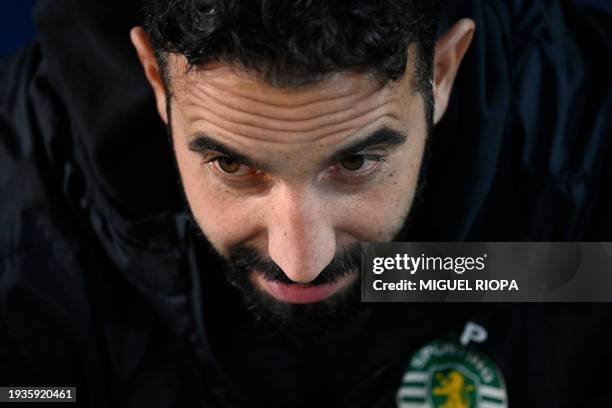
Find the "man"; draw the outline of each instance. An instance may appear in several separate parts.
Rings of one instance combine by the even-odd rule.
[[[441,35],[436,36],[437,7],[429,1],[325,2],[145,1],[143,26],[108,29],[107,6],[77,2],[65,8],[43,1],[38,11],[40,41],[2,66],[2,235],[0,373],[4,385],[77,385],[78,400],[88,406],[348,406],[367,407],[464,405],[469,406],[585,406],[610,403],[601,377],[584,375],[610,362],[608,306],[439,305],[363,304],[359,303],[356,244],[362,241],[419,240],[603,240],[610,236],[608,143],[607,136],[609,61],[592,63],[580,53],[609,55],[604,18],[567,5],[478,2],[444,7]],[[150,111],[154,105],[171,140]],[[145,76],[153,92],[155,105],[143,81]]]

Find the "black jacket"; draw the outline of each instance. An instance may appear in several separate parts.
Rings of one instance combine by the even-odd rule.
[[[612,365],[612,308],[606,304],[376,304],[364,319],[345,329],[332,343],[305,345],[269,336],[255,328],[240,307],[236,294],[222,281],[213,258],[207,258],[186,221],[167,136],[155,112],[152,95],[129,42],[128,30],[137,20],[137,7],[129,1],[40,0],[36,13],[38,41],[0,64],[0,385],[76,385],[79,404],[97,407],[250,407],[394,407],[402,379],[415,352],[435,338],[457,339],[468,321],[487,329],[487,341],[469,345],[500,370],[510,407],[612,407],[606,372]],[[460,69],[447,114],[432,136],[430,163],[412,240],[477,240],[502,241],[609,240],[612,236],[612,145],[610,141],[611,17],[556,1],[465,1],[445,4],[442,28],[461,17],[472,17],[478,26],[475,40]]]

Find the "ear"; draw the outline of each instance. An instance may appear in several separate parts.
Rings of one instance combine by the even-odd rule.
[[[437,41],[436,46],[433,78],[434,86],[434,124],[437,124],[444,114],[447,108],[450,95],[457,71],[464,56],[472,40],[475,29],[475,24],[473,20],[469,19],[461,19],[456,23]]]
[[[162,79],[159,67],[148,35],[142,27],[134,27],[130,32],[131,40],[143,68],[146,77],[154,92],[158,112],[164,123],[168,124],[167,112],[166,105],[168,101],[166,99],[165,85]]]

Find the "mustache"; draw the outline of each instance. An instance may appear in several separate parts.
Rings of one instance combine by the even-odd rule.
[[[234,267],[245,273],[255,271],[268,281],[274,281],[285,284],[295,284],[271,258],[260,254],[258,250],[248,245],[240,245],[231,249],[228,255],[228,259]],[[333,283],[350,273],[361,266],[361,247],[359,242],[348,246],[335,255],[332,260],[310,284],[313,285],[320,285]]]

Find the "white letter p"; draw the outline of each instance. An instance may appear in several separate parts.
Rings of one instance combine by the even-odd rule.
[[[466,346],[470,341],[478,343],[482,343],[487,340],[488,334],[485,328],[473,322],[469,321],[466,325],[460,338],[460,341],[462,345]]]

